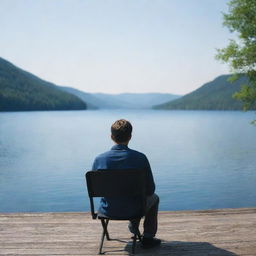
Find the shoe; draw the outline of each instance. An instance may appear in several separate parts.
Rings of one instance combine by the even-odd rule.
[[[161,240],[156,238],[151,237],[153,238],[151,238],[143,237],[142,242],[142,247],[145,249],[147,249],[155,247],[160,245],[161,244]]]

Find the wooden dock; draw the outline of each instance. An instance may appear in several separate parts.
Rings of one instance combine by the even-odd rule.
[[[256,256],[256,208],[245,208],[241,209],[230,209],[199,211],[159,212],[159,229],[157,237],[161,238],[163,242],[162,246],[154,249],[144,250],[138,245],[136,249],[136,255],[204,256],[233,256],[237,255],[246,256]],[[89,213],[27,213],[3,214],[0,214],[0,255],[81,255],[88,256],[97,255],[101,232],[101,226],[99,220],[92,220]],[[110,236],[123,241],[105,241],[103,250],[109,255],[131,255],[131,243],[129,242],[130,234],[127,229],[127,222],[121,221],[112,221],[109,225]]]

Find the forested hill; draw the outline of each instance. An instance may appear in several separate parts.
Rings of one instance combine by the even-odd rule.
[[[86,103],[77,97],[67,92],[62,91],[55,85],[49,82],[43,80],[15,66],[9,62],[4,59],[0,57],[0,111],[21,111],[44,110],[75,110],[86,109]]]
[[[166,109],[189,110],[242,110],[242,103],[231,96],[236,92],[240,90],[241,85],[246,83],[249,80],[244,76],[232,83],[228,81],[229,75],[223,75],[218,77],[212,81],[205,84],[201,87],[191,93],[187,94],[180,98],[173,101],[158,105],[153,108],[158,109]]]

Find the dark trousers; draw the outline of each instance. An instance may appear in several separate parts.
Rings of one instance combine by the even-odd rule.
[[[143,236],[146,237],[154,237],[157,231],[158,220],[157,219],[158,211],[159,199],[158,195],[154,194],[148,197],[147,198],[146,207],[146,211],[143,225],[144,229]],[[135,233],[140,223],[140,219],[133,219],[135,220],[130,220],[129,229],[132,232],[130,233]]]

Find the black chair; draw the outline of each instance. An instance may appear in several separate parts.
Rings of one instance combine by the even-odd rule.
[[[146,197],[145,170],[140,169],[116,169],[114,170],[109,170],[87,171],[86,176],[87,186],[90,203],[92,218],[101,220],[103,230],[100,245],[99,254],[103,254],[102,249],[105,236],[106,236],[107,240],[111,240],[109,234],[107,227],[108,227],[109,220],[128,220],[141,218],[145,215]],[[103,215],[99,212],[95,212],[94,205],[93,197],[128,197],[140,197],[143,211],[140,215],[136,216],[129,216],[129,218],[110,217]],[[133,241],[132,246],[132,253],[135,254],[135,248],[137,240],[141,241],[141,236],[138,227],[134,227],[137,229],[136,234],[132,237]]]

